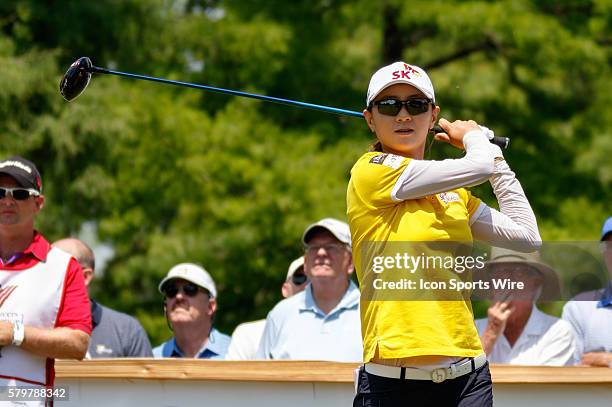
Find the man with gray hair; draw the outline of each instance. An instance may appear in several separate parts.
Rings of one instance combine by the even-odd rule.
[[[310,282],[305,290],[278,303],[268,315],[261,342],[257,354],[257,359],[325,360],[344,362],[358,362],[362,360],[362,351],[361,328],[359,310],[359,289],[349,278],[355,269],[352,262],[350,232],[347,223],[331,218],[325,218],[307,227],[302,238],[305,248],[305,273]]]
[[[104,306],[93,300],[90,295],[92,322],[93,328],[86,357],[91,358],[134,357],[153,357],[149,339],[141,324],[133,317]],[[55,242],[53,246],[62,250],[73,256],[82,267],[85,282],[88,292],[95,273],[95,258],[92,249],[81,240],[74,238],[65,238]]]

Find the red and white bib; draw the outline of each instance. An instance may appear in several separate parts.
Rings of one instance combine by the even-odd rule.
[[[49,329],[54,329],[64,289],[65,278],[70,260],[70,255],[53,247],[49,252],[45,262],[40,262],[30,268],[22,270],[0,270],[0,320],[6,320],[10,321],[21,320],[23,325]],[[39,356],[15,346],[9,345],[1,348],[0,367],[0,386],[50,385],[51,374],[53,367],[53,359]]]

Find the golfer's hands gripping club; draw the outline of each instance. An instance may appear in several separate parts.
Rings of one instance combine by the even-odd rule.
[[[439,141],[446,142],[458,148],[463,149],[463,136],[472,130],[479,130],[483,131],[491,143],[498,146],[503,149],[509,148],[510,139],[506,137],[499,137],[494,135],[494,132],[486,127],[478,125],[475,121],[471,120],[467,121],[457,120],[452,123],[445,119],[440,119],[439,123],[434,126],[432,130],[435,134],[434,138]]]
[[[455,120],[454,122],[450,122],[442,117],[439,121],[440,129],[434,127],[435,137],[434,135],[435,140],[448,143],[459,149],[464,149],[463,139],[466,134],[471,131],[480,131],[481,129],[475,121],[471,120],[466,121],[460,120]],[[437,130],[442,130],[441,133]]]

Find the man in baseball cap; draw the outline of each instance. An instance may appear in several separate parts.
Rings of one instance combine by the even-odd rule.
[[[303,291],[278,303],[268,315],[266,325],[257,355],[258,359],[328,360],[346,362],[362,361],[362,345],[360,329],[359,304],[359,291],[357,286],[349,279],[354,270],[352,261],[350,232],[347,223],[331,218],[325,218],[308,226],[301,237],[305,247],[304,270],[310,282]]]
[[[70,255],[50,245],[43,235],[34,228],[35,219],[44,207],[45,198],[41,193],[42,185],[40,175],[33,163],[21,157],[14,156],[0,161],[0,286],[2,318],[0,318],[0,387],[33,386],[37,390],[53,387],[54,381],[53,367],[55,358],[70,359],[82,359],[86,354],[91,332],[91,314],[88,296],[81,267]]]
[[[605,241],[612,232],[612,217],[608,217],[610,218],[607,218],[602,227],[602,229],[600,241]]]
[[[281,291],[284,298],[287,298],[304,290],[308,281],[308,277],[306,275],[304,271],[304,256],[300,256],[300,257],[291,262],[288,268],[286,279],[281,288]]]
[[[333,218],[325,218],[308,226],[305,230],[302,237],[302,241],[304,245],[307,245],[310,240],[318,233],[322,231],[326,231],[342,244],[346,245],[346,248],[350,250],[351,246],[351,237],[349,227],[346,223]]]
[[[608,367],[612,368],[612,335],[607,334],[612,323],[612,217],[608,217],[603,223],[600,238],[601,245],[604,262],[609,274],[609,280],[604,288],[578,294],[564,305],[562,318],[568,321],[574,330],[577,340],[576,358],[579,364],[587,366]]]
[[[159,284],[158,289],[164,296],[164,310],[169,326],[174,333],[174,337],[153,349],[154,357],[176,357],[218,359],[224,359],[230,341],[230,337],[217,331],[213,326],[214,315],[217,309],[217,292],[215,283],[209,273],[199,265],[192,263],[183,263],[173,266]]]
[[[0,174],[6,174],[14,178],[21,187],[34,190],[41,194],[42,190],[42,183],[40,175],[35,165],[30,161],[18,156],[14,156],[1,161],[0,162]]]

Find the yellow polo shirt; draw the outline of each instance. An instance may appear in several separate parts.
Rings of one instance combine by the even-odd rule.
[[[368,152],[361,156],[352,169],[347,192],[347,211],[352,238],[353,258],[362,291],[361,308],[362,333],[364,345],[364,362],[369,362],[376,353],[378,358],[391,359],[430,355],[473,357],[484,352],[475,326],[470,300],[429,300],[425,301],[409,300],[374,300],[363,295],[364,272],[369,272],[362,257],[369,244],[377,242],[472,242],[472,237],[468,219],[477,211],[480,201],[463,188],[418,199],[395,201],[392,197],[392,189],[411,159],[395,155],[378,152]]]

